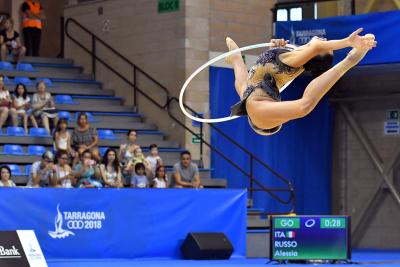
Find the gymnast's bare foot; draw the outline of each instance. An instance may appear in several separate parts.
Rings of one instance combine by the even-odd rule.
[[[238,52],[226,57],[225,62],[228,64],[233,65],[236,60],[242,60],[241,54],[242,53]],[[239,48],[235,42],[229,37],[226,38],[226,43],[229,50],[230,51],[234,50]]]

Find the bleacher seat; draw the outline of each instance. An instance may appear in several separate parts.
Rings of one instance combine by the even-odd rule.
[[[12,64],[9,62],[4,61],[0,61],[0,70],[12,70],[14,69]]]
[[[99,147],[99,151],[102,158],[107,150],[108,149],[110,148],[108,147]]]
[[[28,63],[18,63],[16,66],[16,70],[21,71],[31,72],[35,71],[32,65]]]
[[[9,167],[11,171],[11,175],[13,176],[17,176],[25,174],[23,173],[22,173],[19,165],[13,164],[8,164],[7,166]]]
[[[98,130],[98,135],[100,140],[101,139],[116,140],[119,139],[115,136],[113,131],[111,130]]]
[[[21,127],[9,126],[8,128],[7,126],[6,132],[8,136],[25,136],[25,132],[23,128]]]
[[[11,83],[10,79],[6,76],[4,76],[3,79],[5,85],[10,85]]]
[[[70,119],[71,121],[71,116],[70,112],[66,111],[59,111],[58,113],[58,117],[61,119],[65,119],[69,121]]]
[[[14,84],[18,84],[21,83],[27,86],[29,86],[33,84],[31,80],[27,77],[15,77],[14,82]]]
[[[88,118],[89,123],[90,122],[94,122],[95,120],[93,115],[89,112],[85,112]],[[79,112],[76,112],[74,116],[75,121],[77,121],[78,116]]]
[[[20,145],[10,144],[5,144],[3,150],[4,154],[9,155],[26,155],[26,154],[23,149]]]
[[[36,145],[29,145],[28,148],[28,154],[32,156],[41,156],[44,152],[45,154],[46,148],[44,146]]]
[[[30,128],[29,133],[30,136],[35,137],[47,137],[49,136],[45,128]]]
[[[55,99],[56,104],[63,104],[76,105],[80,103],[74,102],[73,98],[69,95],[57,95],[56,94]]]
[[[30,174],[30,170],[31,172],[32,165],[26,165],[25,168],[25,175],[29,176]]]
[[[46,85],[46,86],[50,87],[54,86],[53,81],[52,83],[51,79],[47,78],[37,78],[36,81],[36,83],[43,81]]]

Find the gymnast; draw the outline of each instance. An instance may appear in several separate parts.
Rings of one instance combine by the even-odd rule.
[[[360,62],[370,49],[375,47],[377,43],[373,34],[359,35],[364,29],[360,28],[346,38],[339,40],[328,40],[314,36],[308,44],[292,49],[286,48],[287,41],[280,39],[271,40],[275,47],[263,52],[258,58],[255,64],[248,73],[240,52],[232,54],[226,59],[227,63],[233,65],[235,76],[235,89],[242,100],[231,107],[231,116],[248,116],[249,123],[256,133],[263,135],[271,135],[279,131],[283,124],[291,120],[304,117],[312,111],[320,100],[345,73]],[[310,71],[315,77],[307,86],[301,99],[290,101],[281,101],[279,89],[302,73],[304,71]],[[347,47],[352,47],[346,58],[332,67],[333,57],[333,51]],[[230,51],[238,48],[236,43],[229,36],[225,41]]]

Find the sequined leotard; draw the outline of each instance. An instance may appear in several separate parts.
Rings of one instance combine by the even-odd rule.
[[[286,74],[291,76],[298,72],[301,68],[290,67],[279,60],[279,55],[290,51],[292,50],[285,48],[274,48],[263,52],[258,58],[255,65],[250,69],[248,77],[248,85],[240,101],[231,107],[231,116],[247,116],[248,114],[246,108],[246,102],[250,95],[258,88],[262,89],[262,91],[275,100],[280,102],[281,96],[277,87],[275,77],[280,74]],[[248,118],[250,126],[259,134],[264,135],[271,135],[279,131],[282,125],[269,129],[262,129],[253,124],[249,117]],[[258,68],[263,67],[265,68],[267,64],[270,64],[271,73],[265,72],[262,80],[257,82],[252,81],[253,78]]]

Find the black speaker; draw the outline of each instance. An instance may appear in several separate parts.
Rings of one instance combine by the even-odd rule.
[[[184,259],[189,259],[204,260],[225,259],[229,259],[233,251],[233,246],[224,233],[189,233],[181,246],[181,251]]]

